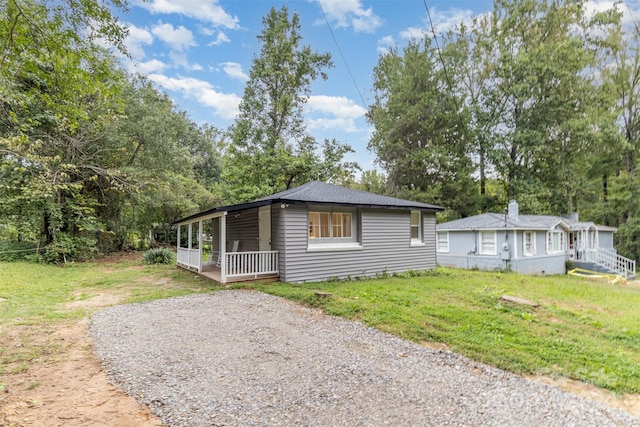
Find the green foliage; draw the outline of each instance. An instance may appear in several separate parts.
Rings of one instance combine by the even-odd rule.
[[[388,172],[387,188],[400,197],[449,206],[461,215],[465,216],[476,213],[479,196],[478,188],[472,177],[473,164],[470,158],[466,132],[468,118],[465,113],[460,111],[461,100],[447,88],[448,76],[438,64],[436,49],[426,37],[422,42],[412,41],[400,52],[394,49],[382,56],[374,70],[375,103],[371,107],[367,117],[374,126],[374,132],[368,147],[376,153],[379,164]]]
[[[166,236],[171,222],[221,200],[210,192],[216,188],[220,172],[218,131],[211,126],[199,126],[175,108],[171,100],[143,78],[127,76],[118,66],[116,59],[92,41],[98,37],[120,49],[125,32],[111,13],[111,7],[124,8],[127,4],[121,0],[101,1],[64,1],[56,3],[26,0],[0,1],[4,19],[0,21],[0,38],[3,48],[0,58],[0,194],[0,217],[8,219],[6,226],[0,227],[0,240],[29,242],[44,249],[43,259],[49,262],[62,262],[90,258],[96,251],[105,252],[144,245],[151,229],[163,229],[157,234]]]
[[[640,303],[640,290],[637,286],[615,285],[568,276],[533,277],[511,273],[481,272],[447,269],[419,273],[409,272],[398,277],[350,282],[328,282],[291,285],[282,283],[255,286],[260,290],[322,308],[325,313],[359,320],[366,324],[416,342],[433,342],[446,344],[448,348],[479,361],[518,373],[562,376],[583,381],[618,392],[637,393],[640,389],[640,372],[637,368],[640,363],[640,312],[636,309]],[[538,308],[526,307],[498,299],[505,294],[513,295],[540,303]],[[332,298],[316,298],[314,293],[320,291],[332,294]]]
[[[175,253],[171,249],[165,248],[153,248],[146,250],[143,256],[143,262],[146,264],[164,264],[173,265],[175,262]]]
[[[29,257],[36,253],[37,248],[30,242],[4,241],[0,241],[0,261],[13,261],[24,260]]]

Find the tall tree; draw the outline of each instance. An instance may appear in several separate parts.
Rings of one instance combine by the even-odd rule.
[[[307,133],[303,115],[303,107],[310,94],[310,83],[318,77],[327,78],[324,68],[332,66],[330,54],[313,52],[309,46],[302,46],[299,16],[295,13],[290,17],[287,9],[284,5],[279,11],[273,7],[263,21],[263,30],[257,38],[262,44],[260,55],[254,58],[249,78],[240,107],[240,113],[231,131],[231,143],[226,152],[223,177],[228,200],[232,202],[245,201],[295,186],[314,179],[330,180],[344,174],[350,174],[356,165],[342,162],[344,155],[352,150],[350,146],[328,139],[320,149],[314,138]]]
[[[438,59],[438,53],[428,37],[421,42],[414,40],[400,52],[394,49],[382,56],[374,70],[375,101],[368,114],[368,119],[375,127],[368,147],[376,153],[378,163],[388,172],[387,185],[396,194],[418,198],[428,202],[442,204],[450,208],[452,216],[466,216],[477,212],[478,188],[472,177],[473,169],[467,137],[468,116],[455,92],[451,91],[449,78]]]

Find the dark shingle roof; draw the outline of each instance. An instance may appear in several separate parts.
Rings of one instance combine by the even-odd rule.
[[[219,207],[204,211],[176,221],[176,224],[219,212],[230,212],[278,203],[332,205],[389,209],[411,209],[435,212],[445,210],[439,206],[401,199],[348,188],[319,181],[313,181],[303,185],[250,202],[239,204]]]
[[[329,184],[319,181],[314,181],[294,188],[259,199],[259,201],[271,200],[281,202],[292,202],[318,204],[330,204],[384,208],[395,208],[440,211],[445,210],[442,207],[423,203],[385,196],[363,191],[351,189],[336,185]]]

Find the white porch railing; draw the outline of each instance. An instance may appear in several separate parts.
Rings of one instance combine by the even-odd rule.
[[[251,276],[256,277],[263,274],[278,274],[278,251],[252,251],[248,252],[233,252],[225,254],[226,264],[226,277]]]
[[[200,253],[199,249],[177,248],[177,263],[187,268],[199,271],[200,265]]]
[[[625,278],[636,277],[636,261],[617,254],[613,251],[598,248],[600,249],[586,250],[583,253],[583,260],[586,261],[595,263],[615,271]]]

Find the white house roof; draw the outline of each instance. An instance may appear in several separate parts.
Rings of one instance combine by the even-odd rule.
[[[591,229],[597,229],[603,231],[617,231],[616,228],[607,226],[597,225],[592,222],[581,222],[559,216],[545,215],[520,215],[516,218],[511,218],[507,215],[494,213],[487,213],[438,224],[437,231],[493,230],[550,230],[558,226],[568,230],[575,231]]]

